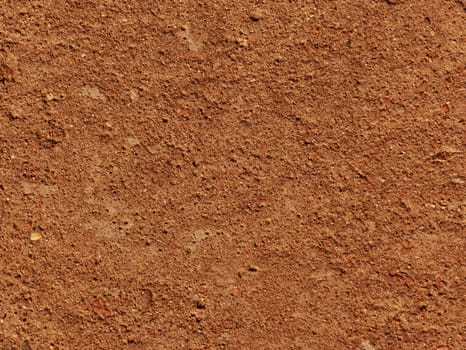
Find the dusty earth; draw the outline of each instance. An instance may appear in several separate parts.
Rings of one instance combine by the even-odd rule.
[[[0,349],[36,350],[41,349],[456,349],[466,349],[466,171],[466,3],[456,0],[226,1],[4,0],[0,10]]]

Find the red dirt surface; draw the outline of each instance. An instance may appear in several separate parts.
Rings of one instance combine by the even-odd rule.
[[[466,18],[464,1],[451,0],[225,1],[138,1],[134,0],[26,1],[3,0],[0,9],[0,349],[54,349],[404,349],[466,349],[466,229],[466,74]]]

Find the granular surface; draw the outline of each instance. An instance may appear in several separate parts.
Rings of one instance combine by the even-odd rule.
[[[466,19],[464,0],[319,0],[233,1],[165,0],[157,1],[115,0],[23,1],[3,0],[0,5],[0,348],[25,350],[120,349],[401,349],[458,350],[466,348],[466,266],[465,261],[466,165]]]

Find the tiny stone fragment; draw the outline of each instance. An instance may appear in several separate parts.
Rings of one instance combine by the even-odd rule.
[[[42,239],[43,237],[43,235],[39,232],[32,232],[30,236],[30,238],[32,241],[36,241]]]
[[[371,345],[369,341],[366,340],[361,343],[360,350],[375,350],[375,348]]]
[[[236,38],[236,43],[241,47],[243,48],[248,47],[248,40],[245,38],[238,38],[237,40]]]
[[[100,92],[99,88],[96,87],[86,86],[82,88],[81,92],[82,96],[88,97],[92,99],[105,101],[107,99],[105,95],[104,94]]]
[[[257,22],[263,19],[263,15],[262,11],[258,10],[254,10],[249,16],[249,17],[252,21]]]

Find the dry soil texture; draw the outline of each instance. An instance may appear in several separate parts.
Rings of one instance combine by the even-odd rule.
[[[466,348],[466,188],[466,21],[464,0],[293,0],[287,1],[205,0],[102,0],[34,1],[2,0],[0,6],[0,348],[25,350],[122,349],[246,349],[462,350]]]

